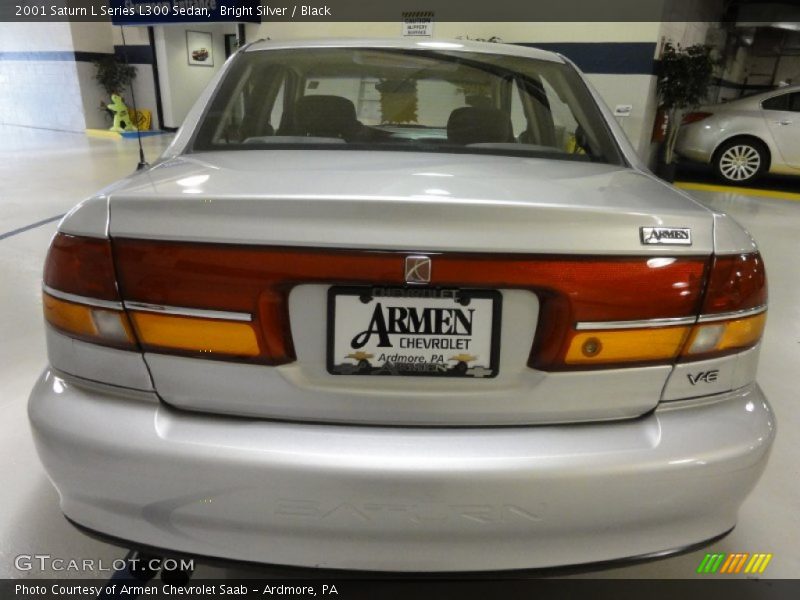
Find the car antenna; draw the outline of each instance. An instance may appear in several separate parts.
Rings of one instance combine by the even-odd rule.
[[[136,168],[137,171],[143,170],[149,166],[145,159],[140,128],[135,122],[139,152],[139,162]],[[130,66],[129,64],[126,40],[124,30],[124,26],[120,25],[120,29],[123,45],[123,53],[126,66]],[[133,82],[131,80],[130,85],[131,96],[134,112],[137,116],[138,114]]]

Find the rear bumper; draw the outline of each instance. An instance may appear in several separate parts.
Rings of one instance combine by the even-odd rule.
[[[604,561],[671,550],[718,536],[734,526],[737,510],[763,470],[775,432],[774,416],[759,388],[754,386],[703,401],[676,402],[633,421],[598,424],[494,428],[415,428],[326,425],[261,421],[182,413],[165,406],[148,394],[126,395],[64,379],[46,370],[30,397],[29,412],[39,454],[61,497],[62,510],[70,519],[87,528],[136,543],[186,553],[253,562],[333,568],[403,571],[446,571],[530,568]]]
[[[716,139],[712,136],[698,124],[694,125],[682,126],[679,130],[675,148],[675,152],[684,158],[699,163],[710,164],[716,144]]]

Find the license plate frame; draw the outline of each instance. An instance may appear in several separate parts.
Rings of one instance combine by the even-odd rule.
[[[502,303],[502,295],[498,290],[476,289],[385,286],[332,286],[328,289],[327,300],[326,365],[328,373],[335,375],[419,377],[451,377],[471,379],[489,379],[497,377],[499,369]],[[417,362],[398,361],[374,365],[368,360],[375,355],[368,352],[369,358],[340,358],[343,362],[336,363],[337,298],[357,297],[362,304],[376,306],[376,299],[402,299],[404,305],[412,305],[423,308],[447,308],[452,309],[467,308],[472,304],[475,310],[469,315],[470,335],[457,334],[407,333],[391,333],[392,337],[406,335],[412,338],[426,336],[444,341],[451,338],[474,340],[472,326],[476,309],[481,307],[481,328],[486,329],[484,322],[488,320],[488,346],[489,358],[479,357],[461,349],[443,348],[445,354],[457,352],[454,356],[446,358],[445,363],[421,361]],[[466,327],[466,321],[460,321],[456,315],[457,324]],[[468,365],[470,356],[474,357],[475,365]],[[392,346],[393,356],[398,357],[396,349]],[[423,347],[422,353],[432,349]],[[364,323],[369,329],[373,323]],[[482,345],[487,346],[485,338]]]

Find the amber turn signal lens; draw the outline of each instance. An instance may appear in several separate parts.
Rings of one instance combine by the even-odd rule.
[[[44,293],[43,298],[44,313],[46,321],[55,328],[73,337],[94,343],[132,349],[136,345],[129,322],[123,312],[66,301]]]
[[[675,327],[579,332],[573,334],[564,362],[569,365],[602,365],[610,363],[623,363],[671,360],[678,356],[691,327]]]
[[[256,335],[251,323],[139,312],[130,312],[138,338],[145,349],[156,351],[160,348],[170,349],[213,356],[218,355],[256,357],[261,353]]]

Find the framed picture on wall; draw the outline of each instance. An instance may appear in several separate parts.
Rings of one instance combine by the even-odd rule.
[[[186,30],[186,37],[188,64],[191,66],[197,66],[214,67],[213,55],[212,34],[208,32],[201,32]]]

